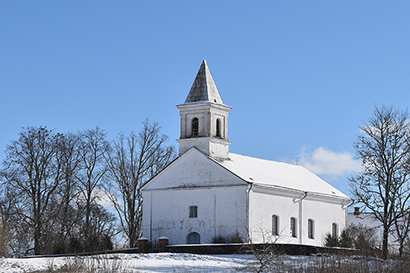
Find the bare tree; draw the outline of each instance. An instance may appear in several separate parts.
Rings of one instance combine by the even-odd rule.
[[[86,131],[80,134],[81,138],[79,149],[82,167],[82,172],[77,177],[80,183],[81,191],[85,201],[85,224],[84,235],[86,242],[90,239],[91,232],[90,227],[92,206],[98,196],[96,194],[96,190],[103,183],[105,174],[107,170],[104,160],[105,154],[109,151],[110,147],[109,143],[106,139],[106,132],[97,127],[95,129]]]
[[[61,180],[61,163],[59,159],[59,142],[61,138],[61,134],[55,134],[44,127],[35,128],[31,127],[21,129],[19,140],[13,141],[7,147],[6,151],[5,168],[2,173],[7,185],[11,186],[16,190],[19,201],[16,210],[19,216],[20,220],[26,222],[29,227],[33,229],[34,249],[34,254],[41,254],[44,250],[42,246],[44,237],[43,228],[43,224],[47,219],[47,211],[49,208],[49,204]]]
[[[56,201],[56,205],[57,209],[55,218],[59,226],[59,231],[57,234],[57,244],[54,248],[54,253],[64,253],[66,252],[69,239],[73,236],[72,230],[81,219],[83,212],[78,205],[78,199],[80,192],[77,177],[81,167],[81,159],[79,151],[80,137],[78,134],[67,133],[61,140],[60,145],[60,152],[62,171],[62,180],[58,189],[59,198]]]
[[[7,255],[9,253],[11,237],[11,228],[10,230],[12,216],[14,215],[14,209],[13,211],[15,201],[16,201],[9,187],[5,186],[7,185],[0,184],[1,189],[0,194],[0,257]]]
[[[396,208],[394,212],[394,219],[393,234],[399,244],[399,256],[401,257],[403,256],[404,248],[409,239],[410,225],[410,206],[409,202],[404,202],[402,198],[408,198],[408,193],[410,190],[408,185],[402,188],[404,189],[400,189],[400,193],[396,202]],[[400,217],[396,216],[400,213]]]
[[[160,126],[156,123],[150,123],[147,119],[143,124],[142,130],[137,135],[132,133],[126,138],[123,133],[119,135],[118,140],[114,144],[113,151],[108,157],[109,176],[113,183],[107,192],[114,205],[120,219],[122,228],[129,240],[129,247],[135,247],[138,239],[141,235],[142,207],[142,195],[140,190],[143,185],[156,174],[169,164],[175,157],[174,147],[165,145],[168,137],[160,134]]]
[[[382,108],[375,108],[373,116],[367,120],[365,124],[360,128],[362,132],[358,135],[354,145],[358,158],[362,163],[363,171],[350,178],[351,191],[354,196],[356,203],[361,203],[369,211],[382,223],[383,231],[383,243],[382,250],[384,259],[388,254],[388,237],[395,219],[399,219],[404,216],[401,208],[406,208],[410,195],[410,191],[403,190],[408,188],[409,174],[408,168],[410,153],[410,140],[408,118],[408,113],[383,106]]]

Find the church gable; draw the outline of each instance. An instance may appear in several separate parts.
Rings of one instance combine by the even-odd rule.
[[[218,164],[214,161],[210,159],[202,152],[195,148],[191,148],[190,150],[181,156],[159,174],[150,181],[143,187],[143,191],[167,189],[188,188],[223,186],[238,186],[240,185],[245,186],[247,183]]]

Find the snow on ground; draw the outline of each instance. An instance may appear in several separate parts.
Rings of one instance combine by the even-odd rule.
[[[0,272],[9,273],[30,272],[38,270],[46,270],[52,267],[56,270],[64,265],[84,264],[88,268],[93,269],[100,268],[112,268],[117,267],[127,272],[235,272],[237,267],[241,267],[247,263],[253,257],[250,255],[202,255],[179,253],[154,253],[150,254],[114,254],[90,257],[82,257],[78,258],[70,257],[44,258],[25,258],[21,259],[11,258],[0,258]]]
[[[115,254],[101,255],[86,257],[66,257],[44,258],[24,258],[20,259],[12,258],[0,258],[0,273],[12,273],[29,272],[53,269],[55,270],[65,266],[71,269],[71,272],[77,272],[75,265],[85,269],[91,272],[139,272],[143,273],[154,272],[179,272],[186,273],[190,272],[199,273],[222,272],[237,272],[237,268],[241,268],[255,261],[253,255],[202,255],[182,253],[151,253],[149,254]],[[377,267],[378,265],[386,266],[391,265],[394,261],[385,262],[375,258],[366,258],[357,256],[347,257],[338,256],[323,254],[324,255],[301,256],[280,255],[276,257],[275,261],[280,264],[284,265],[289,269],[294,268],[305,269],[313,267],[317,267],[318,264],[339,262],[344,264],[359,265],[368,264],[375,268],[374,272],[379,272],[381,267]]]

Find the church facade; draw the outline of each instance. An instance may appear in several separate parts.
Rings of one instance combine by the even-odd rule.
[[[217,238],[226,238],[227,242],[232,235],[240,235],[244,242],[263,243],[273,242],[322,246],[325,233],[337,235],[347,224],[347,206],[351,199],[320,178],[301,166],[250,157],[229,152],[228,127],[228,118],[231,107],[224,104],[205,60],[203,61],[185,102],[177,106],[180,111],[180,119],[179,157],[146,184],[142,189],[144,203],[143,210],[143,236],[154,243],[162,236],[169,238],[169,244],[211,243]]]

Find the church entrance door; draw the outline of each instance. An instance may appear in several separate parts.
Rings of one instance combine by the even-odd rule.
[[[200,244],[200,235],[198,233],[194,232],[192,234],[191,232],[188,236],[188,244]]]

